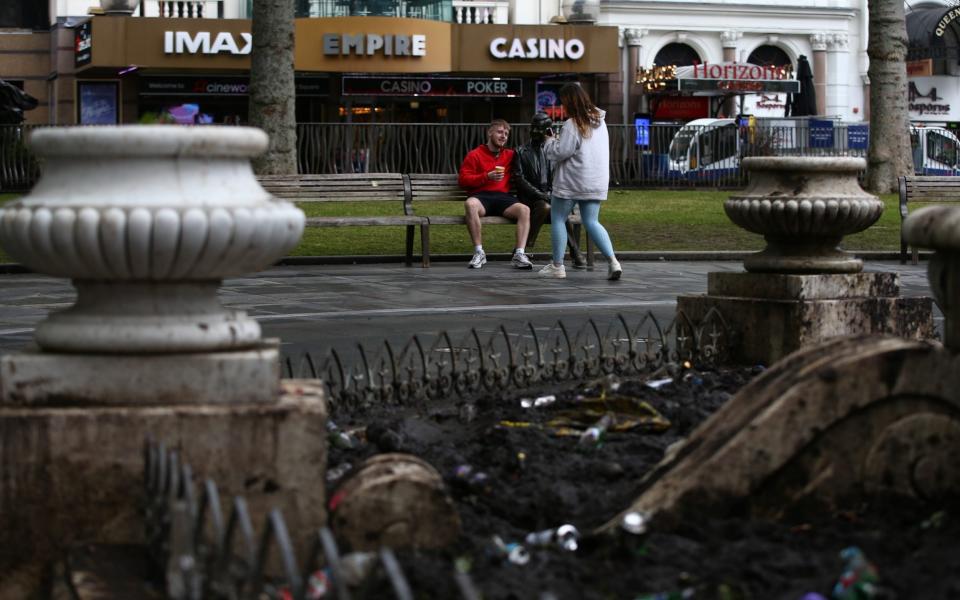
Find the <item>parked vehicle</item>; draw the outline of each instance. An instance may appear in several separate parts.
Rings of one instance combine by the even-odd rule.
[[[910,135],[915,175],[921,175],[960,176],[960,167],[958,163],[960,144],[960,139],[952,132],[944,128],[936,127],[911,126]]]
[[[702,179],[713,179],[728,175],[734,175],[738,172],[741,152],[740,131],[735,119],[701,118],[689,122],[678,130],[670,144],[668,153],[669,173],[671,177]]]

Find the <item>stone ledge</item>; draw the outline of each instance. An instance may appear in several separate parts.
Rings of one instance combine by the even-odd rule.
[[[899,275],[891,272],[871,272],[852,274],[819,274],[809,275],[737,272],[709,272],[708,277],[708,294],[712,296],[785,300],[811,300],[882,297],[897,297],[899,293]]]
[[[724,319],[731,334],[730,358],[736,363],[769,365],[797,350],[834,337],[868,334],[888,334],[910,339],[929,339],[934,337],[934,328],[931,298],[858,298],[823,300],[779,300],[698,295],[678,297],[677,309],[695,322],[703,319],[710,309],[716,309]]]
[[[283,381],[282,391],[272,404],[171,406],[167,407],[0,407],[0,556],[0,598],[6,598],[4,580],[15,571],[36,571],[74,542],[107,543],[143,543],[143,445],[148,436],[180,452],[182,460],[191,465],[197,483],[210,476],[218,485],[223,510],[229,515],[228,501],[238,493],[247,499],[254,525],[259,528],[269,508],[280,508],[291,531],[307,531],[325,525],[326,405],[321,383],[314,381]],[[304,542],[308,536],[297,536],[296,543]]]
[[[280,382],[279,345],[278,340],[266,340],[256,349],[226,352],[136,355],[98,355],[55,353],[33,350],[0,356],[0,406],[135,406],[200,404],[271,403],[276,401]]]

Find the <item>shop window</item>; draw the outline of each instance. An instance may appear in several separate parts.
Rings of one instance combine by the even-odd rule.
[[[78,123],[84,125],[107,125],[118,124],[120,120],[119,107],[119,87],[117,81],[82,81],[77,83],[77,97]]]
[[[48,3],[40,0],[3,0],[0,4],[0,27],[42,30],[46,30],[50,28]]]

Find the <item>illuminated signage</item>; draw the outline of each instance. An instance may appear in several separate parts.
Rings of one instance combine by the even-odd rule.
[[[75,62],[75,66],[79,67],[90,63],[92,59],[92,23],[88,20],[77,26],[74,33]]]
[[[407,35],[351,34],[324,33],[323,38],[323,53],[327,56],[371,56],[377,54],[385,56],[426,56],[426,36],[422,34]]]
[[[235,55],[245,55],[250,54],[252,47],[252,35],[246,32],[240,33],[239,43],[231,32],[219,32],[214,38],[211,32],[204,31],[193,33],[186,31],[165,31],[164,36],[164,54],[218,54],[225,53]]]
[[[410,77],[403,76],[395,77],[367,77],[343,76],[342,81],[342,95],[393,96],[452,96],[475,97],[522,97],[522,80],[518,78],[503,79],[499,78]]]
[[[556,59],[577,60],[583,57],[585,50],[585,44],[580,39],[555,39],[533,38],[522,39],[516,38],[510,40],[504,37],[498,37],[491,41],[489,47],[490,54],[497,59]]]

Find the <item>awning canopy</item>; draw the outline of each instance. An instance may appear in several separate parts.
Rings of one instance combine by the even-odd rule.
[[[747,63],[725,62],[723,63],[704,63],[696,65],[679,67],[656,67],[638,72],[637,83],[643,85],[648,93],[664,93],[675,94],[679,92],[697,96],[718,96],[748,94],[797,93],[801,90],[799,81],[792,78],[793,73],[787,67],[764,66]]]
[[[941,7],[916,10],[906,14],[906,26],[908,38],[908,60],[955,58],[960,58],[960,7],[945,8]]]

